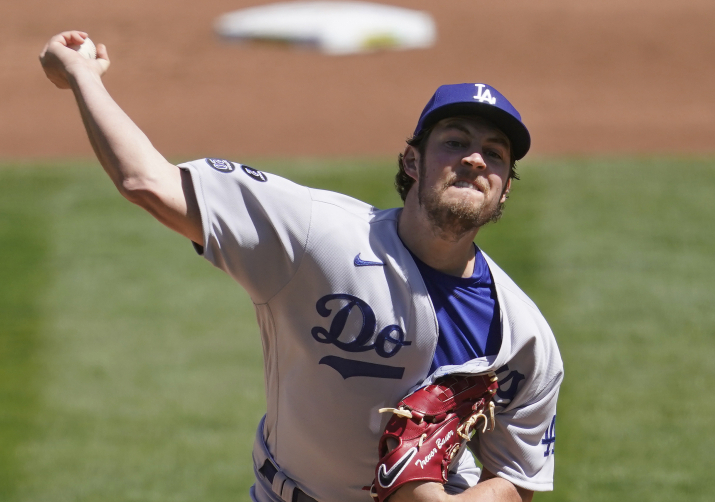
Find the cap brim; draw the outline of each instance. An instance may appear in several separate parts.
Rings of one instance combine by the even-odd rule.
[[[445,118],[462,115],[470,116],[474,115],[482,117],[494,123],[509,139],[511,143],[512,151],[515,160],[520,160],[526,155],[530,147],[530,134],[524,125],[512,115],[492,105],[474,102],[467,103],[455,103],[443,106],[433,111],[424,118],[423,122],[422,129],[428,128]]]

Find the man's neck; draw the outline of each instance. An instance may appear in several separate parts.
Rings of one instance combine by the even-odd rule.
[[[407,248],[425,264],[446,274],[458,277],[469,277],[473,274],[475,258],[474,243],[478,228],[458,236],[448,235],[434,225],[421,208],[410,207],[406,206],[400,214],[398,222],[398,235]]]

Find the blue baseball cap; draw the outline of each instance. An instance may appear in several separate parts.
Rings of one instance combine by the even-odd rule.
[[[483,117],[496,125],[510,140],[514,157],[518,160],[524,157],[530,148],[530,135],[518,112],[505,97],[494,88],[486,84],[478,83],[447,84],[440,86],[429,101],[423,110],[414,133],[415,136],[444,118],[461,115],[475,115]]]

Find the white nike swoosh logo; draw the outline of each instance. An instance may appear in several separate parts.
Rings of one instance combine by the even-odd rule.
[[[386,469],[385,464],[380,465],[378,472],[378,481],[383,488],[387,488],[391,486],[408,465],[417,452],[417,448],[413,447],[405,453],[401,459],[396,463],[392,467],[389,471]]]

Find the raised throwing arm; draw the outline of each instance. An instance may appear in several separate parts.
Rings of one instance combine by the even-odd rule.
[[[107,70],[110,64],[106,47],[102,44],[97,44],[97,59],[86,59],[68,46],[83,43],[88,34],[78,31],[67,31],[52,37],[40,53],[40,62],[48,78],[60,89],[72,89],[90,142],[99,161],[121,194],[128,200],[145,209],[163,224],[199,244],[203,243],[201,220],[190,176],[166,160],[153,146],[146,136],[116,103],[105,89],[101,77]]]

